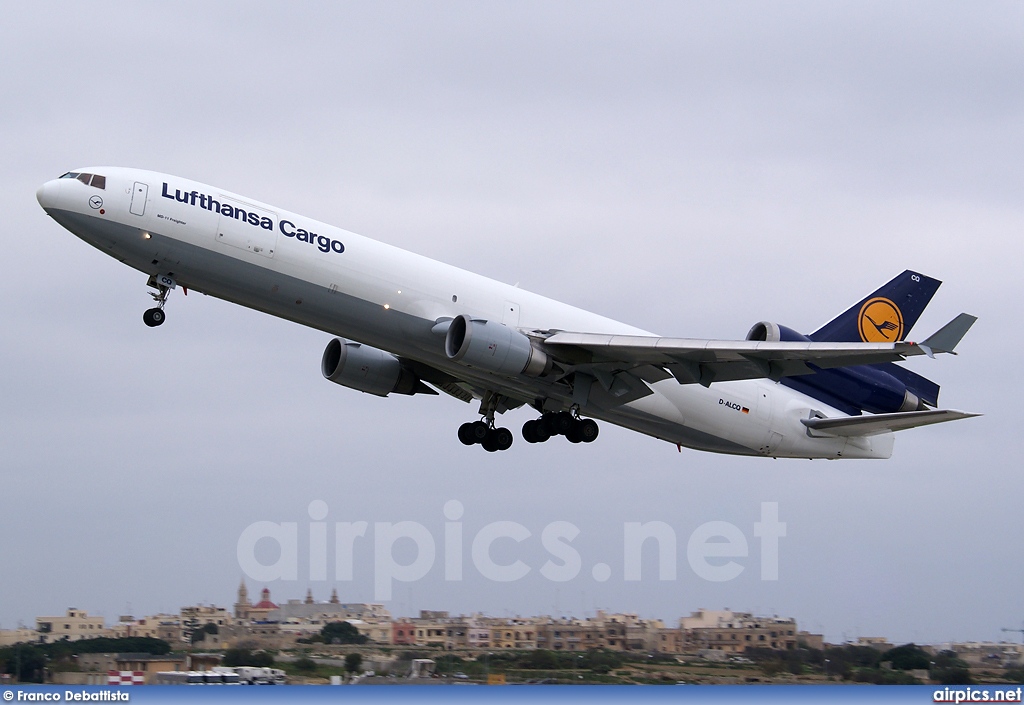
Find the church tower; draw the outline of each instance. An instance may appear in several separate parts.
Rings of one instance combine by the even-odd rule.
[[[234,608],[234,612],[236,619],[244,620],[249,618],[249,610],[252,606],[249,601],[247,587],[243,578],[240,582],[237,595],[237,599]]]

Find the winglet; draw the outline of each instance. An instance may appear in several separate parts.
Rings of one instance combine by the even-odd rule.
[[[954,349],[978,318],[966,313],[962,313],[918,345],[928,353],[950,353],[955,354]]]

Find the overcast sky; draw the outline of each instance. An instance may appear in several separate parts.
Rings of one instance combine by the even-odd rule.
[[[0,203],[5,217],[4,293],[0,300],[0,628],[78,607],[107,618],[170,611],[201,601],[230,607],[243,572],[235,553],[245,528],[258,521],[298,524],[298,578],[268,582],[274,598],[327,597],[334,586],[344,601],[374,600],[374,522],[418,521],[435,537],[439,557],[425,578],[396,585],[388,606],[395,615],[440,608],[455,613],[592,615],[597,608],[673,620],[703,606],[779,614],[834,640],[868,634],[919,642],[1018,638],[999,629],[1022,626],[1021,400],[1021,235],[1024,229],[1024,6],[1018,2],[314,3],[34,3],[11,4],[0,27]],[[37,185],[72,168],[105,164],[148,168],[210,183],[669,336],[740,338],[761,319],[810,332],[907,267],[945,281],[913,333],[923,338],[962,310],[981,318],[954,356],[907,364],[943,385],[943,406],[986,413],[982,418],[902,432],[891,460],[829,462],[725,457],[691,451],[604,424],[597,443],[527,445],[518,436],[527,411],[502,418],[518,435],[512,450],[494,455],[458,444],[455,430],[477,410],[448,397],[373,397],[326,383],[318,365],[329,336],[201,295],[172,295],[164,327],[146,328],[146,278],[80,241],[43,214],[34,197]],[[367,536],[356,543],[353,581],[317,580],[310,580],[308,506],[325,501],[327,522],[369,521]],[[711,521],[731,522],[750,543],[740,576],[724,583],[704,580],[687,563],[687,542],[699,526]],[[655,551],[645,551],[641,581],[624,580],[624,524],[664,521],[677,536],[677,576],[659,581]],[[469,544],[484,525],[500,519],[525,525],[530,538],[494,544],[498,562],[523,561],[532,571],[518,582],[491,582],[472,567]],[[559,520],[578,527],[579,576],[560,584],[541,576],[543,528]],[[775,502],[788,530],[779,547],[779,580],[762,581],[755,528],[764,502]],[[444,504],[451,499],[464,506],[465,570],[462,582],[444,580]],[[396,560],[413,560],[408,540],[395,548]],[[608,581],[592,577],[598,562],[612,568]],[[274,562],[264,540],[259,560]]]

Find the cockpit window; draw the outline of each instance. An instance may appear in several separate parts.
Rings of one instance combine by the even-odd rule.
[[[77,179],[86,185],[90,185],[96,188],[105,190],[105,176],[84,173],[72,172],[68,172],[59,177],[62,179]]]

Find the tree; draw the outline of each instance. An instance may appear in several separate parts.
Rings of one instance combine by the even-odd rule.
[[[924,649],[912,643],[909,643],[889,650],[882,655],[881,661],[890,661],[893,669],[902,671],[920,669],[928,669],[930,665],[930,656]]]
[[[208,634],[219,634],[219,627],[214,623],[211,622],[204,625],[202,628],[196,629],[192,632],[191,639],[192,644],[203,641]]]
[[[551,670],[555,669],[559,667],[558,661],[554,654],[550,651],[542,649],[538,649],[530,652],[520,663],[522,668],[534,669]]]
[[[362,666],[363,658],[361,654],[357,653],[351,653],[345,656],[345,665],[346,671],[353,673],[358,672]]]
[[[951,650],[944,650],[936,654],[933,660],[933,664],[935,668],[968,668],[968,664],[958,657],[956,653]]]
[[[272,655],[264,651],[253,652],[249,649],[229,649],[224,652],[223,663],[226,666],[241,666],[272,667],[274,664],[274,659]]]
[[[960,667],[943,667],[930,670],[929,676],[932,680],[944,685],[970,685],[975,683],[968,668]]]
[[[1004,673],[1004,678],[1014,683],[1024,683],[1024,668],[1017,666],[1013,666],[1006,669]]]
[[[265,651],[254,652],[252,656],[250,665],[258,667],[272,667],[276,664],[273,655]]]
[[[43,683],[43,675],[47,662],[46,653],[43,648],[27,644],[17,644],[3,650],[0,654],[0,661],[7,662],[2,670],[15,675],[19,682]]]
[[[341,621],[343,622],[332,622],[325,625],[320,632],[325,644],[363,644],[368,640],[366,636],[359,633],[358,629],[349,622]]]
[[[163,640],[146,637],[135,637],[120,639],[102,637],[75,641],[61,640],[46,644],[21,644],[0,648],[0,672],[17,673],[22,682],[41,682],[44,670],[49,662],[68,662],[74,654],[89,653],[125,653],[130,652],[160,655],[170,652],[170,645]]]
[[[311,672],[317,670],[317,664],[312,658],[304,657],[296,660],[293,665],[297,669],[306,672]]]

